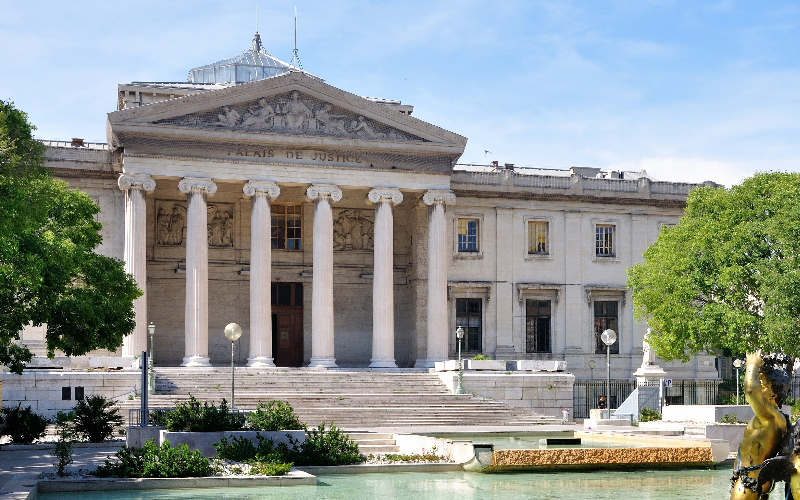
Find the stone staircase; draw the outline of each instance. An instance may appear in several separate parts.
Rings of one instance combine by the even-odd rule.
[[[348,434],[352,440],[358,444],[360,453],[364,455],[394,453],[399,453],[400,449],[395,440],[392,434],[371,433],[357,432],[352,432]]]
[[[558,419],[519,409],[498,401],[475,397],[470,394],[452,395],[435,374],[420,370],[398,370],[336,369],[322,370],[303,368],[252,369],[236,367],[235,404],[238,409],[250,410],[255,409],[259,401],[282,400],[289,402],[301,420],[314,427],[321,423],[333,423],[338,427],[349,429],[377,427],[491,425],[526,425],[559,423]],[[203,368],[171,368],[156,368],[156,394],[149,397],[149,408],[172,408],[176,401],[186,400],[190,394],[199,400],[219,403],[223,398],[230,399],[230,370],[221,367]],[[139,409],[140,399],[120,401],[123,414],[127,417],[129,409]],[[374,442],[365,446],[384,446]]]

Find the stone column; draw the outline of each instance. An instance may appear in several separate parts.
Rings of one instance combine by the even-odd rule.
[[[186,274],[185,335],[185,355],[181,366],[193,367],[210,365],[208,354],[208,252],[207,195],[213,195],[218,188],[210,178],[185,178],[179,182],[179,190],[187,196]]]
[[[147,349],[146,242],[146,207],[145,200],[146,192],[151,192],[155,189],[156,183],[149,175],[122,173],[117,181],[120,189],[126,192],[125,207],[125,224],[124,251],[125,271],[133,276],[142,293],[140,297],[134,300],[135,329],[132,333],[123,339],[122,356],[135,356]]]
[[[396,368],[394,353],[394,329],[393,266],[393,206],[402,202],[404,195],[397,189],[385,189],[375,188],[368,193],[368,202],[375,204],[373,291],[373,335],[372,358],[369,367],[376,368]]]
[[[329,185],[312,185],[307,190],[307,197],[314,201],[313,244],[312,314],[312,353],[309,366],[314,367],[336,367],[334,352],[333,268],[333,232],[332,203],[341,200],[342,192],[337,186]]]
[[[428,256],[427,351],[427,356],[424,367],[433,367],[435,362],[448,359],[448,337],[449,333],[448,320],[447,281],[449,240],[447,236],[447,226],[445,216],[445,205],[454,203],[456,198],[454,193],[449,190],[432,190],[426,192],[423,197],[423,202],[429,206]]]
[[[275,367],[272,355],[271,306],[271,218],[270,207],[271,201],[279,196],[281,190],[275,182],[251,181],[244,185],[243,191],[246,196],[251,197],[250,291],[250,348],[247,366],[256,367]]]

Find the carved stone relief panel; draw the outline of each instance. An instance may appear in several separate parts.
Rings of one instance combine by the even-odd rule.
[[[368,210],[346,209],[340,209],[334,211],[333,244],[335,251],[358,250],[373,250],[374,246],[374,211]]]
[[[186,233],[186,215],[187,211],[185,202],[180,202],[160,200],[156,204],[156,241],[158,245],[178,246],[184,244]],[[208,243],[209,247],[225,248],[233,246],[234,210],[234,204],[219,203],[221,204],[208,204],[207,209],[207,217]]]
[[[401,141],[428,141],[358,114],[293,90],[287,93],[182,116],[160,120],[154,123],[183,126],[252,131],[272,131],[297,134],[328,135],[341,137]]]

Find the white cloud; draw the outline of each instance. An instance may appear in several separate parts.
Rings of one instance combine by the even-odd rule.
[[[609,165],[608,170],[644,170],[652,177],[658,180],[680,182],[701,183],[708,180],[728,186],[741,183],[744,178],[752,174],[751,169],[747,166],[715,160],[709,160],[700,158],[652,157],[642,159],[637,162]]]

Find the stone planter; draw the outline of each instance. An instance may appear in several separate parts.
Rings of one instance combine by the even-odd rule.
[[[165,441],[169,441],[172,446],[187,444],[190,450],[198,450],[206,457],[212,457],[216,455],[216,450],[212,443],[219,443],[222,437],[227,437],[229,440],[234,437],[245,437],[250,439],[257,445],[256,433],[268,439],[272,439],[275,444],[284,443],[289,444],[288,436],[290,436],[299,443],[305,442],[305,430],[259,431],[235,431],[213,432],[171,432],[162,428],[159,433],[159,446]]]
[[[458,360],[447,360],[445,361],[439,361],[435,362],[435,371],[458,371]]]
[[[464,369],[475,370],[506,371],[506,360],[475,360],[470,359],[464,360],[465,366],[464,364]]]

